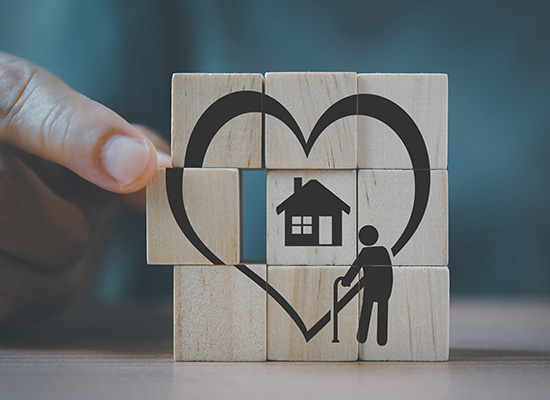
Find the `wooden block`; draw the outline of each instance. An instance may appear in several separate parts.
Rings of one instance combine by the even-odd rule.
[[[350,265],[356,257],[356,170],[327,171],[323,170],[268,170],[267,176],[267,265]]]
[[[393,288],[388,304],[388,337],[386,345],[382,346],[378,345],[376,339],[378,311],[378,303],[373,303],[368,336],[365,343],[359,345],[359,360],[447,361],[449,356],[449,272],[447,267],[393,267]],[[361,298],[360,307],[362,307],[363,291],[361,291]]]
[[[239,262],[240,241],[239,174],[237,169],[185,169],[183,177],[183,196],[185,207],[190,223],[200,238],[208,248],[226,264],[235,264]],[[147,255],[149,264],[207,265],[211,265],[210,261],[195,248],[180,229],[171,211],[167,197],[165,179],[166,169],[158,169],[147,187]]]
[[[266,292],[233,266],[174,266],[174,361],[266,361]],[[249,265],[248,267],[265,280],[266,276],[266,265]]]
[[[382,246],[390,251],[405,229],[411,215],[415,193],[414,174],[413,170],[359,170],[358,179],[358,230],[367,225],[372,225],[378,230],[379,236],[376,246]],[[448,265],[448,195],[447,170],[432,170],[430,190],[426,211],[416,231],[398,254],[392,257],[392,264],[397,265],[444,266]],[[362,244],[358,242],[358,249],[364,248]]]
[[[359,296],[355,296],[338,314],[338,335],[339,343],[333,343],[333,317],[308,343],[295,323],[278,303],[268,296],[267,331],[267,360],[294,361],[357,361],[358,353],[356,334],[358,319],[358,300]],[[331,312],[333,301],[333,285],[335,280],[347,272],[347,267],[337,266],[268,266],[268,283],[287,299],[302,319],[308,329],[318,322],[327,312]],[[340,287],[339,298],[349,289]]]
[[[355,115],[343,118],[329,125],[318,138],[312,148],[311,152],[307,158],[297,138],[288,126],[278,119],[265,113],[265,146],[266,168],[271,169],[332,169],[357,168],[357,119]],[[296,121],[305,139],[309,138],[311,131],[320,117],[332,104],[341,99],[357,93],[357,86],[356,73],[267,73],[265,77],[265,93],[280,102],[292,115]]]
[[[205,110],[217,100],[230,93],[243,90],[250,90],[262,93],[263,89],[263,76],[259,74],[210,74],[199,73],[195,74],[174,74],[172,84],[172,165],[176,167],[183,167],[188,142],[195,125]],[[261,112],[243,114],[234,118],[225,124],[214,137],[209,147],[204,160],[203,167],[239,168],[262,168],[262,116]],[[261,109],[261,96],[260,98],[258,108]]]
[[[447,169],[447,124],[448,102],[448,80],[446,74],[358,74],[358,92],[378,95],[389,99],[397,104],[407,112],[415,122],[423,136],[428,152],[431,169]],[[358,116],[358,168],[375,169],[412,169],[410,158],[403,144],[393,130],[383,123],[373,118]]]

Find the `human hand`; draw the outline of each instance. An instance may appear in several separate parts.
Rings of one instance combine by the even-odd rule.
[[[120,199],[137,208],[144,207],[144,188],[158,166],[170,166],[169,148],[158,136],[144,128],[132,126],[114,112],[74,91],[52,74],[22,59],[0,52],[0,322],[26,321],[47,317],[63,307],[78,293],[92,260],[99,233],[112,213],[113,207]]]

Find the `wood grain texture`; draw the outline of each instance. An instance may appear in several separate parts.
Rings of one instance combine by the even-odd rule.
[[[263,89],[263,76],[259,74],[206,74],[202,73],[190,74],[173,74],[172,86],[172,165],[176,167],[183,167],[187,144],[193,129],[198,120],[206,109],[218,99],[230,93],[243,90],[253,90],[261,93]],[[205,156],[203,167],[240,168],[262,168],[262,113],[247,113],[234,118],[223,126],[213,139]]]
[[[356,224],[356,170],[340,170],[336,171],[318,170],[268,170],[267,175],[267,265],[350,265],[357,255],[356,250],[357,237]],[[288,224],[286,213],[305,216],[311,213],[309,207],[304,210],[289,208],[277,215],[277,207],[295,193],[294,188],[294,178],[302,178],[302,186],[307,185],[311,180],[316,180],[350,207],[349,215],[340,209],[335,208],[335,212],[340,214],[342,229],[342,241],[340,246],[287,246],[285,240],[285,225]],[[316,197],[311,200],[311,209],[317,209],[320,204],[328,202],[325,197]],[[324,233],[321,228],[319,234]],[[337,223],[336,219],[332,223]]]
[[[239,173],[237,169],[185,169],[183,180],[183,197],[186,211],[191,224],[202,241],[226,264],[235,264],[239,262],[240,246]],[[203,256],[188,240],[178,226],[171,212],[166,192],[165,179],[165,169],[158,169],[147,187],[147,258],[149,264],[210,265],[210,261]]]
[[[366,225],[373,225],[379,231],[379,239],[376,245],[386,247],[389,251],[396,242],[404,230],[411,214],[414,196],[414,175],[413,170],[358,170],[358,229]],[[443,170],[431,170],[431,187],[426,212],[417,230],[402,250],[392,258],[393,265],[448,266],[448,194],[447,171]],[[359,249],[364,247],[358,242]]]
[[[329,126],[316,141],[308,158],[294,135],[286,125],[274,117],[266,115],[265,120],[265,146],[266,168],[271,169],[330,169],[357,168],[357,116],[351,116],[338,120]],[[327,109],[338,100],[357,93],[357,86],[356,73],[266,73],[265,78],[265,93],[279,101],[293,116],[307,141],[316,122]]]
[[[416,361],[446,361],[449,357],[449,272],[447,267],[393,267],[393,287],[391,296],[389,300],[388,327],[388,343],[384,346],[379,346],[376,341],[377,317],[378,305],[374,302],[367,342],[359,345],[359,359],[383,361],[387,360]]]
[[[332,343],[333,335],[332,322],[327,325],[314,337],[307,344],[302,334],[294,322],[277,302],[268,296],[267,330],[267,360],[293,361],[357,361],[358,353],[356,334],[358,319],[358,295],[339,313],[338,323],[340,343]],[[344,275],[349,268],[334,266],[268,266],[268,283],[272,286],[288,300],[304,321],[307,328],[311,327],[328,311],[332,309],[333,284],[336,278]]]
[[[266,361],[266,292],[232,266],[174,266],[174,361]],[[266,265],[249,265],[249,268],[266,280]]]
[[[407,112],[415,122],[423,136],[428,152],[431,169],[447,169],[447,125],[448,103],[448,79],[446,74],[358,74],[358,92],[378,95],[389,99],[397,104]],[[388,126],[377,120],[363,116],[358,116],[358,168],[375,169],[412,169],[411,162],[404,146],[397,136]]]

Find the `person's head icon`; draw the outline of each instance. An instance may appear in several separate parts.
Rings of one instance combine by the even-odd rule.
[[[378,231],[377,230],[374,226],[370,225],[365,225],[360,229],[359,234],[359,239],[362,244],[366,246],[370,246],[374,245],[377,241],[379,237]]]

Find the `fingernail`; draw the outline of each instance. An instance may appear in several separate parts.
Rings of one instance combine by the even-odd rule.
[[[164,152],[157,149],[157,167],[160,168],[168,168],[172,166],[171,161],[171,156],[168,154]]]
[[[147,167],[150,161],[150,151],[145,141],[121,135],[116,135],[107,140],[102,151],[102,159],[104,168],[109,175],[122,186],[127,186],[136,180],[144,171]]]

